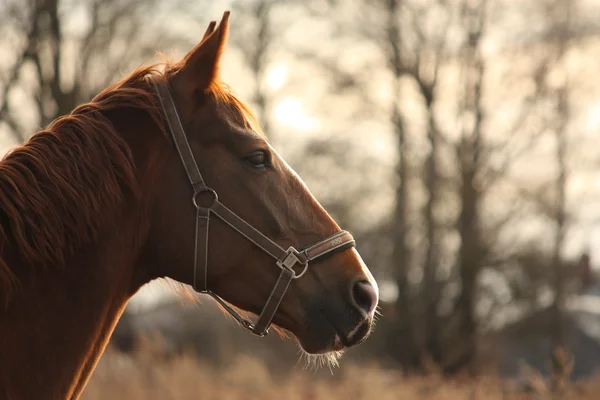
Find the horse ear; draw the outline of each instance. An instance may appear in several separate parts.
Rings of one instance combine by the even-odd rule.
[[[201,41],[201,43],[213,32],[216,26],[216,21],[214,20],[212,20],[206,30]]]
[[[228,35],[229,18],[230,12],[226,10],[219,24],[215,29],[216,21],[211,21],[200,43],[193,48],[180,62],[180,69],[173,75],[172,82],[174,89],[186,95],[191,95],[197,91],[205,91],[216,78],[218,74],[219,61]]]

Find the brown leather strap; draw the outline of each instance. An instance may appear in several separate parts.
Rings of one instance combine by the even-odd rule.
[[[254,327],[253,332],[261,337],[267,332],[268,328],[272,321],[274,316],[277,311],[282,300],[290,284],[294,277],[294,271],[284,268],[283,268],[275,285]]]
[[[220,202],[217,201],[211,209],[219,218],[275,259],[282,263],[290,253],[276,243],[264,235],[259,231]],[[350,233],[346,231],[339,231],[331,236],[295,254],[300,264],[306,264],[310,261],[323,257],[330,253],[338,251],[340,248],[344,248],[355,245],[354,239]],[[286,267],[293,269],[294,265],[286,265]]]
[[[341,231],[300,252],[306,256],[306,262],[311,261],[324,256],[341,248],[355,245],[354,239],[350,233],[346,231]]]
[[[272,257],[276,260],[284,259],[287,251],[274,242],[244,220],[221,203],[217,202],[212,210],[219,218],[241,234]]]
[[[170,134],[174,144],[180,156],[185,170],[194,192],[192,200],[196,209],[195,249],[194,258],[193,285],[194,289],[201,292],[208,292],[207,274],[208,252],[208,234],[210,217],[210,213],[208,209],[200,207],[196,202],[196,197],[201,193],[208,190],[197,165],[196,161],[188,141],[173,99],[170,93],[167,82],[161,77],[154,75],[150,75],[147,79],[153,86],[158,95],[158,98],[164,112]],[[201,277],[197,276],[200,271]],[[202,279],[199,284],[198,278]]]
[[[208,267],[208,246],[210,214],[210,210],[197,207],[196,218],[195,249],[194,260],[193,283],[194,289],[204,292],[208,291],[208,280],[207,275]],[[197,276],[198,272],[202,273],[200,277]],[[200,285],[198,278],[202,279]]]
[[[206,185],[199,170],[177,111],[176,106],[173,100],[165,80],[155,76],[150,76],[149,78],[158,94],[159,100],[166,116],[170,133],[182,161],[190,182],[196,194],[206,187]]]

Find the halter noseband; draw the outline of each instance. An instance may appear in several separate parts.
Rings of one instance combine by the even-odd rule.
[[[286,250],[263,234],[220,202],[217,193],[206,185],[199,170],[184,130],[175,104],[169,90],[167,81],[155,75],[151,75],[147,78],[153,85],[156,91],[166,119],[168,127],[185,169],[194,192],[192,202],[196,210],[195,253],[194,259],[193,286],[196,291],[210,295],[244,327],[259,336],[265,336],[268,332],[271,322],[292,280],[302,277],[306,272],[310,261],[338,252],[356,245],[352,235],[346,231],[340,231],[319,242],[300,251],[291,246]],[[281,273],[256,323],[245,319],[215,293],[207,288],[209,221],[213,214],[276,260],[277,266],[281,269]],[[210,205],[200,201],[201,197],[210,197]],[[202,284],[198,286],[198,274],[199,272]]]

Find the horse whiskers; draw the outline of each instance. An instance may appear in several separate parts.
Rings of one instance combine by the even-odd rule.
[[[314,373],[320,368],[327,367],[333,376],[333,369],[339,367],[339,359],[343,356],[343,351],[335,351],[323,354],[310,354],[305,351],[298,345],[298,360],[296,364],[297,366],[301,363],[305,364],[301,367],[305,370],[309,370]]]

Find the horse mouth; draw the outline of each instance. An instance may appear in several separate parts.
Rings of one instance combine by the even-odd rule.
[[[339,334],[335,334],[334,339],[332,351],[340,351],[344,349],[346,347],[343,342],[340,335]]]
[[[347,333],[344,333],[328,316],[323,310],[319,310],[327,322],[335,333],[331,351],[338,351],[355,346],[363,342],[369,335],[371,331],[371,324],[369,319],[365,319],[357,323],[357,325]]]

